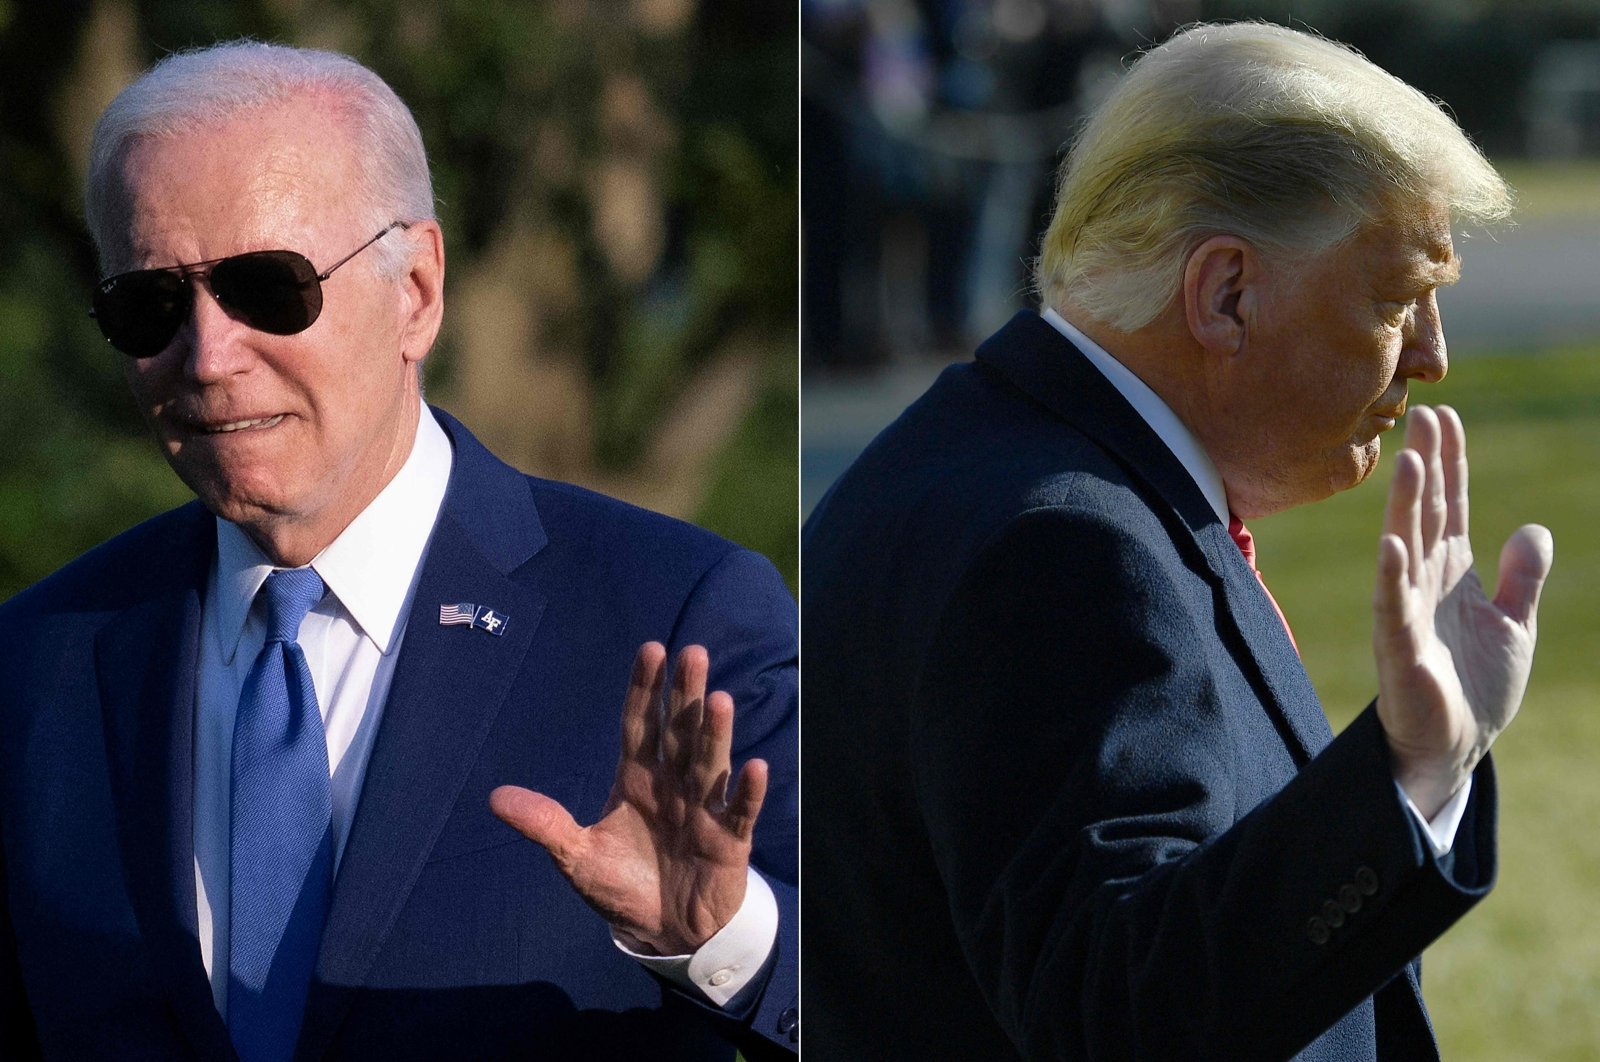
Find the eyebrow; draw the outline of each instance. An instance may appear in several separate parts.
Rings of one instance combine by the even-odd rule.
[[[1449,286],[1457,282],[1461,274],[1461,258],[1450,248],[1433,247],[1426,257],[1418,255],[1408,262],[1401,275],[1405,284],[1420,288],[1437,288]],[[1442,249],[1446,251],[1446,256],[1442,258],[1434,257],[1434,253]]]
[[[1436,264],[1429,274],[1435,286],[1440,287],[1446,286],[1456,283],[1460,278],[1462,269],[1460,257],[1452,253],[1449,258]]]

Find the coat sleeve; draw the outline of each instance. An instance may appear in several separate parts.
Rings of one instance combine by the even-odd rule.
[[[751,1059],[779,1056],[798,1050],[798,965],[797,902],[799,814],[797,620],[795,605],[775,568],[764,557],[744,549],[728,553],[700,579],[686,602],[668,646],[673,653],[686,644],[705,645],[712,665],[707,689],[727,690],[736,705],[732,757],[735,776],[745,760],[760,757],[769,763],[768,791],[755,831],[752,864],[771,887],[778,904],[779,923],[776,947],[762,976],[724,1011],[702,1003],[710,1019],[721,1025]]]
[[[1281,1059],[1296,1053],[1389,980],[1489,889],[1494,862],[1492,768],[1480,768],[1464,833],[1473,857],[1440,867],[1391,781],[1381,729],[1370,709],[1272,796],[1252,807],[1241,793],[1240,764],[1249,762],[1202,647],[1219,639],[1209,612],[1178,586],[1175,554],[1164,541],[1155,549],[1112,521],[1061,508],[1026,513],[993,537],[961,580],[941,618],[916,694],[911,727],[917,794],[965,960],[1009,1037],[1029,1059]]]

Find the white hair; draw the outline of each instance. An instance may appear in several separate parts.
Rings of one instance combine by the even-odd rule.
[[[92,137],[85,203],[87,224],[103,266],[109,263],[123,221],[111,204],[121,175],[116,171],[126,147],[136,139],[176,137],[214,126],[236,115],[297,98],[317,95],[348,128],[360,175],[359,211],[369,232],[376,232],[396,219],[411,222],[436,217],[431,177],[420,132],[409,109],[380,77],[348,56],[333,52],[240,40],[169,55],[120,92],[99,118]],[[399,229],[372,246],[372,267],[382,275],[397,276],[404,272],[412,252]]]
[[[1281,264],[1328,249],[1368,224],[1423,206],[1448,206],[1454,221],[1480,225],[1508,217],[1513,199],[1505,182],[1440,105],[1343,45],[1306,33],[1264,23],[1191,25],[1140,58],[1089,120],[1063,165],[1055,207],[1036,267],[1036,286],[1047,305],[1071,304],[1122,332],[1145,327],[1173,303],[1189,252],[1208,237],[1223,233],[1244,237]]]

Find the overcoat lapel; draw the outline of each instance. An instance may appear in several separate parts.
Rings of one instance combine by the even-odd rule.
[[[1319,701],[1275,610],[1223,525],[1188,472],[1115,387],[1057,330],[1032,311],[1022,311],[977,350],[978,361],[1000,372],[1010,382],[1105,449],[1148,494],[1166,503],[1155,507],[1179,548],[1220,592],[1243,653],[1239,656],[1296,761],[1303,764],[1331,740],[1331,732]]]
[[[1288,729],[1285,738],[1301,766],[1330,742],[1333,736],[1323,709],[1281,618],[1227,531],[1220,523],[1214,520],[1208,527],[1200,529],[1196,538],[1223,584],[1228,610],[1256,668],[1257,675],[1281,714],[1277,722]]]
[[[526,479],[488,454],[454,419],[435,411],[454,444],[455,460],[441,517],[430,541],[356,813],[341,861],[297,1054],[302,1060],[322,1057],[359,988],[363,985],[443,828],[531,645],[546,603],[538,589],[508,577],[546,541]],[[438,622],[440,605],[465,602],[490,607],[509,618],[503,635]]]
[[[171,545],[172,569],[148,577],[159,589],[114,617],[96,636],[95,650],[119,843],[130,896],[157,977],[161,980],[178,1022],[202,1058],[232,1058],[233,1051],[225,1026],[214,1005],[198,942],[193,856],[193,734],[201,613],[206,576],[215,548],[214,519],[196,504],[191,506]]]

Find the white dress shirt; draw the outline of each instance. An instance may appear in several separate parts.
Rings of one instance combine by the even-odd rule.
[[[1168,448],[1194,481],[1224,526],[1231,521],[1224,481],[1214,464],[1190,431],[1159,395],[1132,371],[1052,308],[1044,307],[1040,315],[1079,349],[1129,403]],[[1436,855],[1442,855],[1449,851],[1464,814],[1471,789],[1471,778],[1431,820],[1425,818],[1403,788],[1397,785],[1409,808],[1422,826]]]
[[[297,639],[307,659],[326,731],[336,863],[343,852],[389,689],[426,549],[444,499],[453,461],[451,443],[424,404],[411,453],[399,471],[370,504],[310,564],[330,591],[302,622]],[[244,681],[265,640],[265,624],[250,606],[274,565],[240,527],[218,518],[217,544],[202,615],[194,748],[194,854],[199,942],[217,1010],[226,1015],[228,986],[231,762],[234,719]],[[761,969],[775,942],[779,914],[769,886],[752,870],[743,905],[731,922],[692,955],[635,958],[681,986],[695,987],[719,1006],[725,1004]]]

